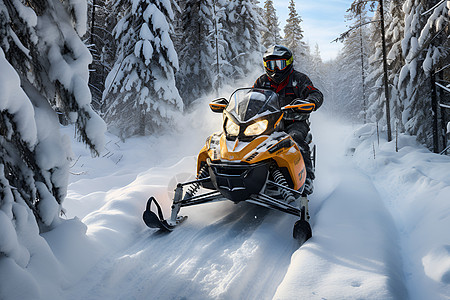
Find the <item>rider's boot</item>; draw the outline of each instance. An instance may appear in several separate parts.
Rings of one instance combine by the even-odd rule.
[[[306,176],[305,184],[303,192],[303,196],[307,196],[313,193],[314,188],[313,183],[313,181],[315,178],[314,168],[311,161],[310,152],[308,147],[307,149],[309,150],[305,151],[302,151],[303,156],[305,164],[306,170],[307,175]]]

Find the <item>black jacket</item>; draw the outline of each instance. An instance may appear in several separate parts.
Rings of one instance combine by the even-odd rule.
[[[280,100],[280,105],[283,106],[290,104],[295,99],[301,99],[309,101],[315,104],[315,111],[323,104],[323,94],[318,89],[314,87],[308,76],[295,70],[292,70],[287,79],[280,84],[278,84],[273,81],[265,74],[259,77],[254,84],[253,88],[263,88],[270,89],[278,93]],[[291,112],[287,112],[284,117],[285,120],[305,120],[309,118],[309,114]]]

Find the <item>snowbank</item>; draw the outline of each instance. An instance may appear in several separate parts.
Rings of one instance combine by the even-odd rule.
[[[359,136],[359,145],[356,149],[354,156],[355,163],[372,178],[385,203],[386,207],[390,210],[400,234],[400,244],[402,256],[404,262],[406,282],[411,299],[447,299],[450,294],[450,251],[449,253],[450,240],[447,230],[450,226],[450,160],[448,156],[431,153],[421,145],[417,144],[414,137],[400,135],[398,142],[399,152],[395,152],[395,140],[389,143],[383,140],[377,145],[374,126],[367,125],[355,133],[356,138],[363,130],[372,134],[368,137]]]

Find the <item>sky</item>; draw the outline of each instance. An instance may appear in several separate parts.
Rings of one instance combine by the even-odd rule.
[[[295,0],[295,4],[297,12],[302,19],[301,27],[304,31],[304,39],[310,46],[313,51],[317,42],[323,61],[326,61],[333,59],[337,56],[338,52],[342,47],[342,43],[338,42],[331,42],[348,29],[350,22],[345,20],[346,11],[350,6],[353,0]],[[274,4],[280,24],[281,34],[284,35],[283,30],[289,13],[288,6],[290,0],[273,0]],[[260,5],[264,6],[264,1],[262,0]]]

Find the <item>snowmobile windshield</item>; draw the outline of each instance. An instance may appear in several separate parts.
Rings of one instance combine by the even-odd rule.
[[[226,110],[235,117],[240,122],[246,122],[257,116],[279,112],[280,108],[277,94],[271,90],[261,89],[249,89],[238,89],[231,95],[229,103]]]

